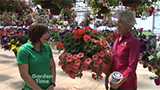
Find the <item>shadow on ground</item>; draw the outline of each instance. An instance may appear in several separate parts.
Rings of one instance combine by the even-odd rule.
[[[13,55],[14,56],[9,56],[6,54],[0,54],[0,57],[12,59],[16,57]]]
[[[13,78],[9,76],[10,75],[0,74],[0,82],[1,82],[11,79],[9,78]]]

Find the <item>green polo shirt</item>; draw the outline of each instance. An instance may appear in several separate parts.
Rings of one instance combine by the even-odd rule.
[[[53,58],[52,52],[48,44],[41,44],[41,50],[40,52],[36,50],[29,40],[28,41],[28,42],[20,47],[17,54],[17,64],[28,64],[28,72],[29,74],[42,89],[48,89],[46,88],[50,85],[52,78],[49,66],[50,66],[50,59]],[[24,89],[27,90],[32,90],[32,89],[28,87],[26,83],[24,83]]]

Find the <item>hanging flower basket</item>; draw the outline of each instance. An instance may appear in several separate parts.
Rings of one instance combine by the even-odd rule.
[[[104,14],[109,13],[111,11],[106,7],[104,6],[103,5],[99,11],[99,13]]]
[[[51,14],[54,15],[59,15],[61,11],[61,7],[60,9],[57,5],[55,5],[51,7],[50,10]]]
[[[123,6],[134,7],[135,7],[139,6],[142,2],[142,0],[122,0]]]

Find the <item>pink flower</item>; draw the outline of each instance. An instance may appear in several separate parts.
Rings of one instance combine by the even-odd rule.
[[[85,53],[80,53],[82,52],[78,53],[78,57],[81,58],[83,58],[84,54]]]
[[[88,59],[85,59],[84,63],[88,65],[92,62],[91,58],[86,58]]]
[[[58,32],[58,30],[55,30],[55,32]]]
[[[74,63],[73,68],[78,69],[79,67],[80,66],[75,64]]]
[[[92,57],[93,60],[98,60],[98,55],[96,54],[95,53]]]
[[[75,9],[72,9],[72,11],[75,11]]]
[[[143,28],[140,28],[140,31],[143,31]]]
[[[72,54],[71,53],[67,53],[67,56],[72,56]]]
[[[73,68],[72,68],[72,70],[75,74],[76,73],[80,70]]]
[[[102,61],[103,60],[99,58],[96,62],[100,64]]]
[[[99,67],[100,63],[96,61],[94,63],[94,67]]]
[[[64,57],[68,54],[66,52],[64,53],[59,56],[59,58],[60,60],[64,58],[66,58]]]
[[[88,69],[88,66],[84,64],[81,66],[82,71],[83,70],[84,71]]]
[[[104,57],[105,55],[104,51],[101,51],[99,54],[100,57]]]
[[[66,56],[67,62],[71,62],[73,60],[71,56],[67,57]]]
[[[81,61],[82,60],[79,59],[75,60],[75,65],[78,65],[78,67],[81,63]]]
[[[72,70],[72,65],[71,64],[66,66],[66,70],[70,70],[68,71]]]
[[[77,59],[78,57],[77,53],[76,55],[75,53],[73,56],[73,59]]]
[[[69,76],[73,79],[75,79],[76,75],[73,73],[69,73]]]

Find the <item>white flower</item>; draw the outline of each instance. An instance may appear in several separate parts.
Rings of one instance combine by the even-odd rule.
[[[157,57],[160,58],[160,51],[158,52],[157,53]]]
[[[153,59],[154,57],[155,56],[151,55],[148,57],[149,61]]]

